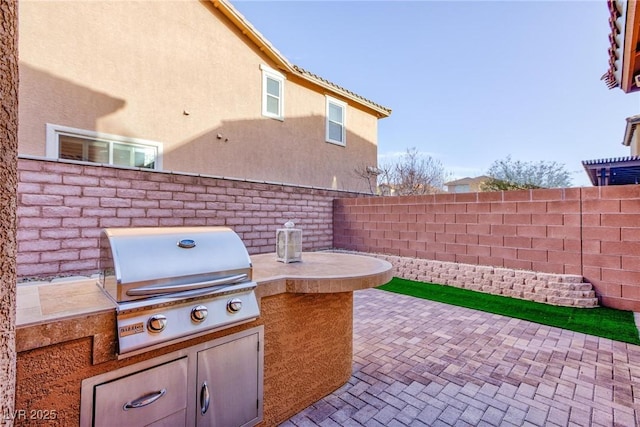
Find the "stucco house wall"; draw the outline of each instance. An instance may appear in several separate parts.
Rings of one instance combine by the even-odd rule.
[[[306,185],[342,190],[365,191],[369,185],[353,173],[354,167],[377,165],[377,119],[385,115],[370,108],[372,104],[339,90],[332,84],[320,85],[272,58],[279,53],[272,47],[260,47],[248,37],[259,33],[241,28],[220,11],[221,6],[233,9],[227,2],[188,1],[64,2],[23,2],[20,6],[20,55],[19,154],[46,156],[46,123],[161,143],[163,170]],[[284,76],[284,120],[262,116],[262,66],[275,70]],[[346,103],[346,145],[326,143],[326,95]]]

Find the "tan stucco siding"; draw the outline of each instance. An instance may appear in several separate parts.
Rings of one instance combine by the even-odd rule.
[[[16,387],[16,285],[17,227],[17,201],[18,173],[17,169],[18,125],[18,80],[19,76],[18,65],[18,4],[11,0],[0,0],[0,19],[2,26],[0,33],[0,180],[0,242],[0,302],[0,355],[0,404],[2,408],[2,425],[8,427],[14,426],[14,418],[10,416],[22,408],[15,406]]]
[[[630,146],[631,156],[636,156],[640,155],[640,129],[636,127],[636,129],[631,140]]]
[[[20,8],[20,38],[21,82],[19,148],[20,154],[45,155],[45,123],[53,124],[161,142],[164,150],[163,169],[352,190],[365,190],[364,182],[352,173],[359,164],[376,165],[377,117],[350,104],[347,111],[347,145],[343,147],[325,143],[325,93],[292,74],[285,73],[284,121],[262,117],[262,65],[277,67],[210,3],[195,1],[86,2],[80,1],[41,2],[24,1]]]

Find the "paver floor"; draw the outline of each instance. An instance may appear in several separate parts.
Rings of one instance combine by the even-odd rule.
[[[502,316],[391,293],[375,289],[354,292],[354,355],[353,374],[347,384],[286,421],[283,426],[612,426],[640,426],[640,347],[619,342]]]

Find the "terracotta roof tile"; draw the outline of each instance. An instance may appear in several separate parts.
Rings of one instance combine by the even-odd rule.
[[[608,53],[609,57],[609,67],[599,80],[603,80],[609,89],[612,89],[620,86],[620,82],[616,78],[615,73],[617,70],[615,63],[618,58],[618,54],[619,46],[616,39],[621,31],[617,23],[617,19],[622,15],[619,9],[618,10],[617,0],[607,0],[607,6],[609,10],[609,24],[610,28]]]
[[[353,92],[338,85],[315,74],[296,65],[293,65],[294,70],[307,77],[323,83],[331,87],[352,97],[356,98],[362,102],[369,104],[377,109],[381,110],[386,113],[386,116],[390,114],[392,110],[388,108],[374,102]]]

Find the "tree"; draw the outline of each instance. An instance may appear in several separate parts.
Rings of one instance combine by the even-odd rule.
[[[376,167],[372,166],[361,165],[353,170],[354,174],[365,181],[365,184],[368,188],[370,194],[376,194],[376,184],[379,176],[382,171]]]
[[[444,183],[448,177],[441,162],[431,157],[422,154],[414,147],[407,150],[400,158],[397,162],[379,166],[378,184],[382,195],[412,195],[433,194],[443,191]]]
[[[482,191],[499,191],[523,189],[548,188],[570,187],[572,181],[570,173],[563,164],[552,161],[524,162],[517,160],[513,160],[510,155],[504,159],[494,161],[486,174],[491,178],[482,185]]]

